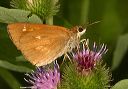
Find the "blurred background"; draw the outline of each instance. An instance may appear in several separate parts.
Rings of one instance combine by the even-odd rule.
[[[76,25],[81,25],[85,24],[87,27],[87,31],[83,38],[87,38],[91,41],[89,43],[96,42],[99,44],[105,43],[109,49],[107,53],[103,58],[107,65],[110,69],[112,73],[112,80],[111,85],[113,85],[117,82],[123,79],[127,79],[128,77],[128,26],[128,0],[60,0],[60,10],[56,16],[54,16],[54,24],[56,25],[60,25],[65,27],[70,28]],[[8,36],[6,26],[7,28],[7,24],[1,22],[0,25],[0,89],[19,89],[18,85],[19,86],[23,86],[27,85],[23,78],[25,77],[24,74],[27,70],[28,71],[34,67],[29,63],[24,62],[22,59],[21,53],[18,51],[11,41]],[[0,6],[8,8],[12,8],[10,6],[10,0],[0,0]],[[90,26],[87,25],[90,23],[97,22],[95,21],[100,21],[100,22]]]

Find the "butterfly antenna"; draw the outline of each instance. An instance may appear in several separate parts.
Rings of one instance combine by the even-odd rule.
[[[95,21],[95,22],[88,24],[87,27],[98,23],[102,21]]]
[[[89,23],[88,22],[86,26],[86,24],[82,25],[83,29],[88,27],[89,26],[96,24],[102,21],[94,21],[96,22]]]

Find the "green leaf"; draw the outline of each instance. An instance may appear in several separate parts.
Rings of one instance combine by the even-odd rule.
[[[30,18],[30,21],[28,17],[31,13],[30,11],[21,10],[17,9],[9,9],[2,7],[0,7],[0,22],[5,23],[10,23],[23,22],[27,22],[38,23],[42,23],[39,17],[33,14]]]
[[[15,62],[14,61],[16,56],[18,56],[20,53],[16,48],[9,38],[7,33],[6,26],[8,25],[4,24],[1,24],[0,22],[0,59],[8,61],[6,60],[11,61]]]
[[[122,80],[115,84],[112,88],[113,89],[128,89],[128,79],[123,79],[125,80]]]
[[[4,23],[0,23],[0,39],[3,38],[8,38],[8,33],[7,35],[6,26],[8,26]]]
[[[21,84],[20,86],[20,84],[10,72],[2,68],[0,68],[0,75],[7,83],[10,87],[12,89],[20,89]]]
[[[113,70],[117,68],[120,64],[123,58],[123,57],[128,49],[128,34],[126,34],[121,36],[120,36],[117,42],[117,44],[116,48],[114,52],[113,61],[112,68]]]
[[[16,61],[20,61],[18,62],[22,61],[20,62],[26,62],[28,60],[25,60],[24,56],[21,55],[16,57]]]
[[[22,72],[31,72],[33,70],[24,66],[16,65],[10,63],[10,62],[2,60],[0,60],[0,67],[2,67],[13,71]]]
[[[42,21],[38,16],[33,14],[30,18],[29,16],[28,22],[37,23],[42,23]]]

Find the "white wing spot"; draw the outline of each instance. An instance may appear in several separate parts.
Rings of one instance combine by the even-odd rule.
[[[24,28],[22,30],[23,32],[26,31],[26,27],[24,25]]]
[[[37,36],[34,38],[38,39],[41,39],[41,36]]]
[[[35,48],[37,50],[41,50],[43,47],[44,46],[39,46]]]

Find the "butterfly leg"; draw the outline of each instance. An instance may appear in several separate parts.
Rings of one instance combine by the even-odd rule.
[[[70,62],[72,62],[70,56],[66,53],[65,52],[63,60],[61,64],[62,65],[66,59],[66,58],[70,60]]]
[[[79,41],[81,42],[89,42],[89,39],[83,39],[81,40]]]
[[[66,53],[65,52],[65,57],[67,57],[70,61],[71,62],[72,62],[70,56]]]
[[[90,48],[88,47],[89,41],[89,39],[83,39],[79,42],[82,43],[83,47],[84,50],[85,46],[87,47],[85,48]]]

